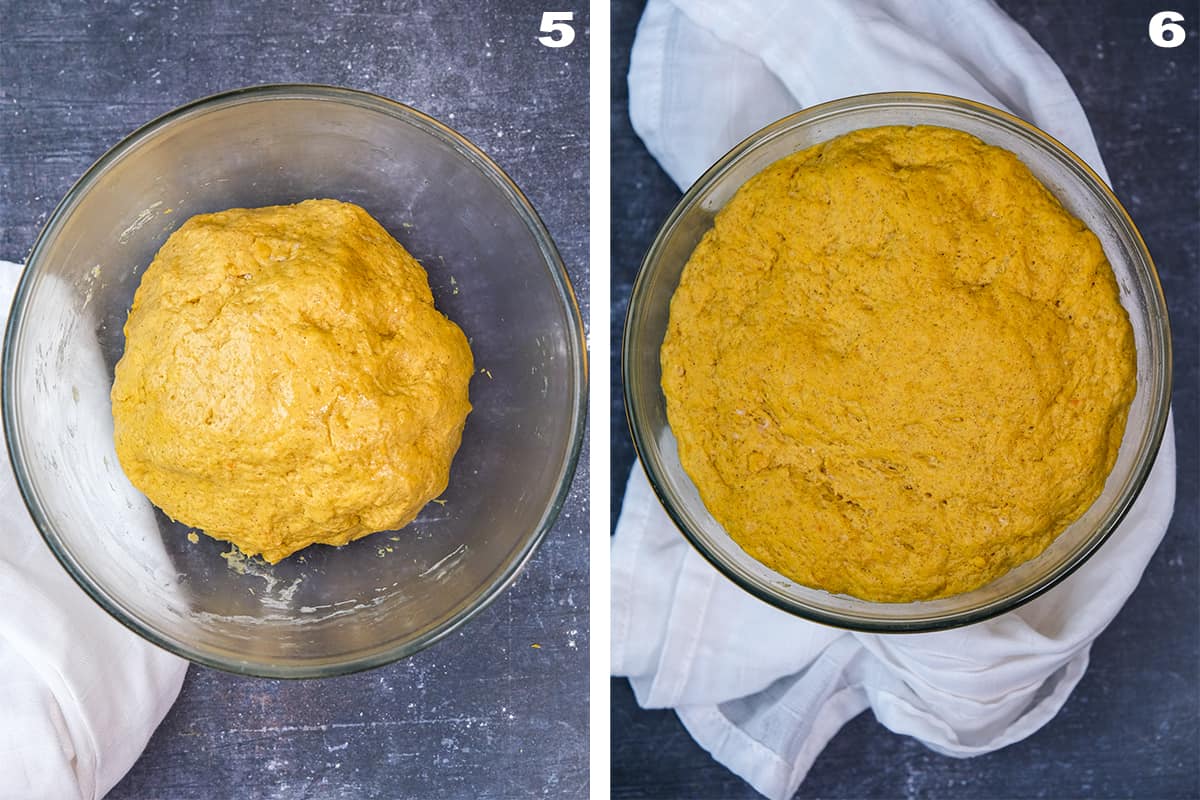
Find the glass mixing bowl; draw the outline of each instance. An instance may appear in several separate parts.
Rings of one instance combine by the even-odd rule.
[[[625,327],[622,360],[626,408],[634,442],[652,486],[677,527],[712,564],[747,591],[788,612],[823,623],[856,630],[894,632],[943,629],[978,621],[1009,610],[1049,589],[1084,562],[1118,526],[1146,480],[1166,425],[1171,381],[1171,355],[1166,306],[1150,255],[1127,213],[1101,179],[1075,155],[1046,134],[1010,114],[964,99],[920,93],[888,93],[851,97],[808,108],[761,129],[724,156],[690,188],[666,220],[647,253],[633,288]],[[670,300],[692,250],[712,224],[715,215],[747,179],[784,156],[857,129],[884,125],[935,125],[962,130],[1016,154],[1056,197],[1097,235],[1114,270],[1123,303],[1131,319],[1137,352],[1137,390],[1115,466],[1100,496],[1080,519],[1065,530],[1044,553],[978,590],[932,601],[908,603],[878,603],[821,591],[791,581],[748,556],[710,515],[681,465],[661,394],[659,352],[666,330]]]
[[[525,197],[497,165],[456,132],[411,108],[367,93],[319,86],[264,86],[217,95],[174,110],[128,136],[90,168],[53,213],[32,251],[15,297],[3,353],[3,417],[15,475],[33,518],[54,553],[79,584],[108,612],[146,638],[193,661],[235,672],[280,677],[322,676],[369,668],[406,656],[446,635],[484,607],[511,582],[555,520],[567,494],[582,440],[587,379],[582,323],[566,272],[550,236]],[[191,215],[231,208],[291,203],[317,196],[358,203],[383,224],[428,270],[437,306],[468,334],[479,372],[469,386],[473,405],[445,494],[402,531],[371,535],[342,548],[314,546],[274,566],[241,558],[230,547],[168,520],[128,483],[114,455],[109,395],[113,366],[123,351],[122,328],[140,275],[169,234]]]

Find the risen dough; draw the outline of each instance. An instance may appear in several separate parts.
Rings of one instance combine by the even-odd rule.
[[[470,406],[467,391],[474,364],[465,335],[435,308],[425,271],[363,208],[332,200],[309,200],[297,205],[233,210],[193,217],[171,235],[143,276],[125,327],[126,349],[116,369],[112,395],[116,451],[129,480],[170,517],[273,563],[312,543],[343,544],[372,532],[402,527],[444,489]]]
[[[1014,155],[954,130],[920,127],[862,130],[787,157],[750,179],[727,204],[690,258],[673,299],[661,358],[668,415],[682,462],[712,514],[751,556],[803,584],[877,601],[911,601],[975,589],[1039,553],[1096,499],[1115,460],[1136,381],[1132,333],[1111,269],[1095,236],[1059,204]]]

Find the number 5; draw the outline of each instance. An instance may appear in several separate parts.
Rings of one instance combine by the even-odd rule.
[[[569,45],[575,40],[575,32],[572,26],[568,23],[573,20],[573,12],[548,12],[543,12],[540,31],[548,35],[539,36],[538,40],[542,45],[552,48],[561,48]]]

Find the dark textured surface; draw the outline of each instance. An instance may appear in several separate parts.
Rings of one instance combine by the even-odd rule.
[[[576,44],[551,51],[536,42],[544,4],[498,0],[277,4],[232,2],[40,3],[0,0],[0,259],[22,260],[56,201],[97,157],[135,127],[184,102],[235,86],[286,81],[329,83],[367,90],[410,104],[454,127],[490,154],[528,195],[558,243],[587,318],[587,46],[585,2],[558,3],[553,10],[575,10]],[[364,674],[319,681],[281,682],[240,678],[191,667],[182,695],[136,765],[111,798],[303,797],[308,798],[442,797],[514,798],[587,796],[587,777],[587,454],[585,450],[566,508],[544,544],[515,584],[466,628],[408,660]]]
[[[1197,404],[1200,238],[1198,143],[1200,8],[1193,3],[1078,2],[1055,4],[1026,0],[1001,0],[1000,5],[1025,26],[1063,69],[1086,110],[1117,193],[1140,228],[1157,263],[1171,315],[1175,350],[1174,414],[1179,452],[1178,501],[1171,526],[1140,586],[1116,620],[1093,646],[1089,670],[1060,714],[1037,734],[1000,752],[968,760],[947,759],[884,729],[868,714],[856,718],[837,735],[817,761],[797,796],[853,798],[1200,797],[1200,614],[1197,530],[1200,519],[1200,431]],[[643,148],[628,122],[626,72],[641,0],[617,0],[612,15],[612,200],[612,328],[620,332],[634,275],[645,250],[680,193]],[[748,798],[759,796],[692,742],[672,712],[639,710],[625,680],[612,681],[612,788],[614,798]],[[612,348],[612,502],[614,523],[634,454],[621,405],[618,341]],[[1188,40],[1179,48],[1161,51],[1146,40],[1146,26],[1152,11],[1176,7],[1187,17]]]

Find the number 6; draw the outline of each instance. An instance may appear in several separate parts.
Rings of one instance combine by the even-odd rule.
[[[575,32],[572,26],[567,23],[573,20],[573,12],[554,12],[548,11],[543,13],[540,31],[548,35],[538,37],[538,41],[544,46],[552,48],[561,48],[569,45],[575,40]]]
[[[1182,45],[1186,36],[1185,29],[1176,23],[1184,21],[1183,15],[1174,11],[1162,11],[1153,15],[1149,21],[1148,34],[1152,43],[1161,48],[1173,48]]]

